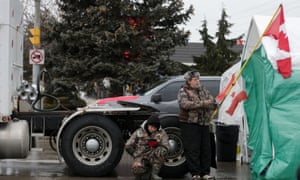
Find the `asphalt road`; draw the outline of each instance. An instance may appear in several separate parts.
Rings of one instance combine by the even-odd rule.
[[[132,160],[127,154],[124,154],[121,161],[112,173],[104,177],[80,177],[75,175],[70,172],[67,166],[63,163],[59,162],[57,157],[56,152],[51,149],[48,144],[48,140],[40,137],[37,144],[37,148],[32,149],[29,155],[26,159],[6,159],[0,160],[0,180],[68,180],[126,180],[135,180],[130,171],[130,167]],[[212,174],[218,179],[227,180],[250,180],[250,169],[248,164],[241,164],[238,162],[218,162],[218,168],[216,169],[212,168],[211,170]],[[184,177],[171,180],[186,180],[190,179],[190,175],[186,174]]]

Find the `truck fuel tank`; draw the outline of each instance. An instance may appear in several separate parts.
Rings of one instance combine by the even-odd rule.
[[[0,123],[0,145],[1,143],[0,150],[0,159],[13,158],[26,158],[29,152],[30,147],[30,143],[29,128],[27,121],[23,120],[13,120],[6,123]]]

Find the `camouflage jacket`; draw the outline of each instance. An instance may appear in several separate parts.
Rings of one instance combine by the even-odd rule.
[[[189,123],[193,123],[201,125],[209,125],[209,120],[211,113],[215,106],[215,102],[214,98],[206,88],[202,85],[201,84],[199,88],[193,89],[189,89],[187,85],[184,85],[184,86],[180,88],[178,95],[178,101],[180,109],[179,116],[179,121],[182,122]]]
[[[143,158],[150,155],[153,150],[158,148],[162,148],[166,152],[169,148],[168,140],[168,136],[166,132],[161,128],[155,132],[150,135],[146,132],[145,127],[146,121],[145,121],[140,128],[135,131],[127,141],[125,145],[125,150],[135,158]],[[150,147],[148,141],[154,139],[157,141],[158,145],[155,147]]]

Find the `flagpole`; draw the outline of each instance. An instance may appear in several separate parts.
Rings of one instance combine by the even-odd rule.
[[[274,19],[278,14],[279,10],[282,8],[282,4],[280,4],[278,8],[276,10],[268,24],[261,35],[260,36],[258,40],[251,50],[245,61],[242,66],[237,75],[234,79],[234,80],[229,88],[226,90],[225,95],[223,99],[219,104],[211,116],[209,121],[210,123],[212,122],[214,118],[217,114],[224,101],[235,84],[241,75],[243,71],[248,63],[250,59],[250,58],[254,52],[260,44],[264,35],[269,28]]]

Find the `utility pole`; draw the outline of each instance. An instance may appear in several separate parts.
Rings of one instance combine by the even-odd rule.
[[[35,15],[34,28],[36,29],[40,29],[40,20],[41,16],[40,9],[40,1],[42,0],[35,0]],[[38,85],[37,84],[37,83],[39,76],[38,78],[40,71],[40,65],[38,64],[33,64],[32,69],[32,84]],[[33,45],[33,49],[39,49],[40,47],[40,43]]]
[[[33,39],[32,43],[33,45],[33,49],[36,50],[40,48],[40,21],[41,17],[40,8],[40,1],[42,0],[35,0],[35,12],[34,27],[33,31],[34,37],[31,39]],[[35,84],[37,88],[41,88],[39,87],[37,87],[40,71],[40,64],[33,64],[32,69],[32,83],[34,86]],[[37,102],[39,103],[36,103],[36,108],[41,108],[41,102]]]

